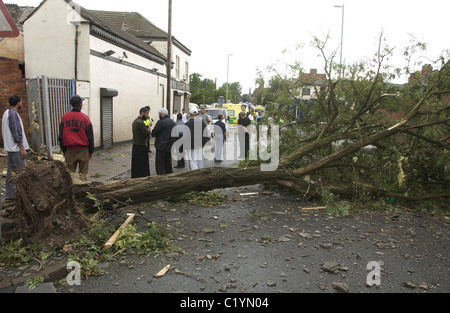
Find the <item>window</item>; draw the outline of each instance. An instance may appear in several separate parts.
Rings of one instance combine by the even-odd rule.
[[[302,95],[305,96],[310,96],[311,94],[311,89],[309,88],[303,88],[302,91]]]
[[[189,64],[186,60],[185,65],[185,76],[184,78],[187,82],[189,79]]]
[[[179,80],[180,80],[180,57],[178,56],[176,56],[176,66],[175,64],[176,68],[175,67],[176,74],[176,79]]]

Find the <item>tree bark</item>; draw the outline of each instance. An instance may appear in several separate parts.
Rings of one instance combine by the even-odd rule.
[[[274,172],[263,172],[258,168],[208,168],[204,169],[162,176],[151,176],[143,178],[121,180],[117,182],[95,185],[79,185],[74,187],[74,195],[77,202],[84,203],[89,207],[89,202],[86,198],[87,193],[91,194],[99,201],[109,200],[118,203],[125,203],[130,201],[134,204],[163,199],[173,196],[195,191],[207,191],[219,188],[238,187],[242,186],[269,183],[277,179],[287,178],[285,171],[280,169]]]

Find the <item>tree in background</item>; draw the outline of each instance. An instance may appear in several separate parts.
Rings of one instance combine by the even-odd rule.
[[[265,97],[266,91],[265,87],[265,83],[264,79],[261,74],[262,73],[258,73],[258,77],[255,82],[257,86],[253,94],[254,103],[256,106],[263,105],[263,104]]]
[[[190,82],[191,102],[199,104],[211,104],[216,103],[221,96],[225,99],[226,95],[226,91],[227,87],[225,82],[220,88],[216,89],[216,85],[215,81],[206,78],[202,80],[202,75],[198,73],[194,73],[190,75]],[[239,103],[242,98],[242,85],[238,82],[234,82],[228,85],[228,98],[233,102]]]
[[[242,94],[242,87],[239,82],[235,82],[228,85],[228,99],[233,103],[237,103],[241,102]],[[225,82],[217,91],[218,96],[223,96],[225,100],[226,96],[226,93],[227,85]]]
[[[201,79],[203,75],[196,73],[190,74],[190,82],[191,102],[194,103],[201,104],[206,103],[204,104],[209,104],[217,102],[217,98],[216,85],[214,81],[210,79]]]
[[[287,176],[296,177],[303,175],[308,184],[307,193],[315,192],[328,198],[335,194],[353,198],[356,202],[377,197],[391,201],[433,200],[432,206],[448,207],[450,184],[449,143],[450,116],[450,67],[448,51],[432,64],[425,65],[423,72],[417,73],[411,70],[423,65],[416,57],[427,49],[425,44],[412,39],[409,46],[402,51],[406,65],[402,67],[391,66],[389,62],[395,51],[384,43],[384,35],[380,34],[378,49],[373,58],[342,67],[342,75],[340,79],[336,77],[341,68],[335,61],[335,53],[325,54],[328,37],[322,41],[315,37],[312,43],[322,57],[326,79],[320,83],[308,83],[314,97],[303,97],[302,91],[305,87],[305,74],[299,63],[292,65],[288,74],[283,74],[278,70],[283,66],[275,65],[269,66],[267,71],[272,74],[264,93],[262,104],[266,106],[266,124],[276,123],[282,125],[280,146],[282,162],[291,169]],[[288,180],[284,184],[295,189],[296,183],[299,190],[303,182]],[[410,76],[409,82],[405,84],[394,83],[398,78]],[[256,166],[258,161],[246,165]]]

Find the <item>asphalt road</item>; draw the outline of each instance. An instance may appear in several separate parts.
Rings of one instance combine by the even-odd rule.
[[[118,257],[116,261],[104,264],[106,273],[102,276],[82,280],[80,286],[60,285],[56,290],[61,293],[154,293],[206,295],[236,293],[249,295],[308,293],[450,293],[450,270],[449,223],[445,218],[421,215],[403,209],[389,210],[384,212],[362,211],[343,217],[329,215],[323,210],[302,210],[309,205],[292,196],[266,191],[259,186],[215,190],[229,196],[227,203],[210,208],[201,207],[194,204],[161,202],[160,206],[145,210],[145,218],[158,223],[174,235],[174,244],[185,252],[180,254],[169,253],[158,257],[129,255]],[[152,277],[167,265],[171,268],[162,278]],[[140,216],[135,221],[142,226],[146,223]],[[116,212],[118,217],[127,212]],[[241,195],[245,193],[258,193],[251,195]]]

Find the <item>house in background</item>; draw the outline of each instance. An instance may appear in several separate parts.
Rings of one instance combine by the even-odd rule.
[[[115,143],[132,140],[131,124],[139,113],[139,109],[147,105],[151,107],[151,114],[155,119],[160,108],[173,108],[173,104],[166,104],[167,96],[166,55],[152,45],[152,39],[147,41],[135,36],[138,28],[117,27],[118,23],[112,18],[108,18],[105,12],[90,11],[69,0],[44,0],[24,22],[24,30],[26,77],[30,79],[43,75],[54,78],[74,80],[74,93],[86,98],[83,110],[93,122],[96,147],[108,147]],[[189,107],[189,87],[185,81],[177,79],[175,66],[173,72],[173,86],[180,87],[174,89],[174,93],[181,95],[178,99],[180,107]],[[177,50],[173,55],[183,60],[188,68],[190,51],[186,48]],[[139,21],[144,21],[145,26],[154,25],[141,17]],[[116,12],[111,12],[112,17],[116,16]]]
[[[24,43],[23,22],[33,11],[36,8],[27,6],[19,6],[15,4],[5,4],[6,7],[17,27],[19,31],[19,36],[12,38],[0,38],[0,57],[3,59],[17,60],[21,71],[24,72]]]
[[[298,97],[296,100],[296,104],[290,108],[291,113],[299,120],[303,120],[307,116],[308,116],[313,108],[319,92],[323,90],[327,83],[327,78],[326,74],[317,73],[317,69],[310,69],[310,73],[301,73],[297,81],[299,90],[298,88],[297,93]]]
[[[317,73],[317,69],[310,69],[310,73],[303,73],[300,78],[301,88],[301,100],[312,100],[317,98],[317,93],[325,84],[327,80],[326,74],[321,74]]]

